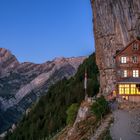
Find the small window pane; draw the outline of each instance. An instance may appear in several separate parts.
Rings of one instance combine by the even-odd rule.
[[[132,58],[132,62],[135,63],[137,63],[137,56],[133,56]]]
[[[126,63],[126,57],[121,57],[121,63]]]
[[[127,70],[124,70],[123,77],[127,77]]]
[[[138,43],[134,43],[133,46],[133,50],[135,50],[135,51],[139,49],[139,44]]]
[[[139,70],[133,70],[133,77],[139,77]]]

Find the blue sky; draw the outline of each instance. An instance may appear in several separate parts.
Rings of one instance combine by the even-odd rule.
[[[90,4],[90,0],[0,0],[0,47],[6,48],[12,51],[13,54],[17,57],[20,62],[28,61],[32,62],[41,63],[54,58],[64,56],[64,57],[81,56],[87,55],[91,54],[94,50],[93,26],[92,25],[92,12]]]

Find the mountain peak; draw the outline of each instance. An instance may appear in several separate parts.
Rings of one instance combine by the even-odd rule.
[[[18,64],[19,66],[19,63],[15,56],[8,50],[4,48],[0,48],[0,75],[8,72],[11,70],[12,70],[16,67],[17,67]]]
[[[56,58],[53,60],[55,64],[61,64],[62,63],[63,65],[64,62],[69,64],[72,65],[76,70],[81,63],[82,62],[87,58],[84,56],[80,56],[82,57],[69,57],[71,58],[60,57]]]
[[[0,116],[10,115],[9,114],[9,109],[13,115],[9,117],[3,117],[1,121],[2,122],[2,126],[0,128],[0,133],[7,129],[14,123],[21,118],[21,116],[28,107],[34,102],[39,99],[40,96],[44,95],[51,85],[65,78],[69,79],[69,78],[73,76],[77,71],[78,66],[82,63],[85,58],[85,57],[66,58],[62,57],[63,58],[57,58],[51,61],[47,61],[46,63],[40,64],[36,64],[29,62],[19,63],[14,55],[9,51],[3,48],[0,48],[0,101]],[[15,113],[18,114],[15,120]]]

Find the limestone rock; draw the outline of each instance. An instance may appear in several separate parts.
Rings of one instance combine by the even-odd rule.
[[[96,56],[96,58],[97,63],[100,73],[100,93],[104,94],[105,95],[109,94],[115,87],[116,80],[115,73],[115,62],[113,57],[116,53],[116,51],[123,48],[130,42],[135,38],[140,36],[140,1],[138,0],[91,0],[92,7],[93,11],[94,34],[95,38]]]
[[[14,55],[11,54],[11,52],[3,48],[0,48],[0,76],[5,74],[6,73],[11,71],[9,70],[12,70],[16,68],[19,64],[19,63]]]
[[[0,133],[1,133],[11,126],[13,124],[17,122],[30,106],[32,103],[39,99],[39,97],[45,94],[50,86],[60,80],[64,78],[69,78],[75,74],[77,70],[79,65],[84,61],[86,57],[82,57],[62,58],[57,58],[51,61],[46,62],[42,64],[36,64],[29,62],[19,63],[14,55],[13,55],[7,50],[1,47],[0,52],[0,119],[1,117],[0,124]]]

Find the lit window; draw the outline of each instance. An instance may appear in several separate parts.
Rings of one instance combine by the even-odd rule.
[[[131,84],[131,94],[136,94],[136,85],[135,84]]]
[[[135,63],[137,63],[137,56],[133,56],[132,58],[132,62]]]
[[[119,85],[119,94],[124,94],[124,85]]]
[[[139,77],[139,70],[133,70],[133,77]]]
[[[121,84],[123,85],[119,85],[119,94],[121,95],[126,94],[130,94],[129,88],[129,84]]]
[[[119,86],[119,94],[124,94],[124,87]]]
[[[120,84],[119,87],[119,94],[122,95],[129,95],[129,94],[133,95],[140,94],[140,90],[139,89],[140,85],[136,84],[138,85],[134,84],[129,84],[131,85],[127,84]]]
[[[135,51],[139,49],[139,47],[137,43],[134,43],[133,46],[133,50],[135,50]]]
[[[121,63],[126,63],[126,57],[121,57]]]
[[[127,70],[124,70],[123,75],[123,77],[127,77]]]
[[[131,87],[136,88],[136,85],[135,84],[131,84]]]
[[[125,94],[129,94],[129,85],[125,85]]]

